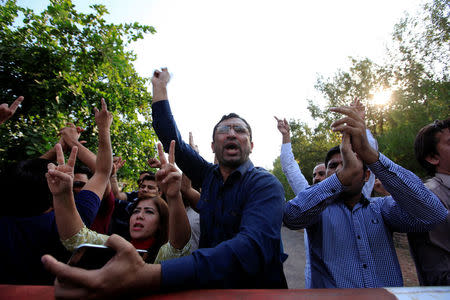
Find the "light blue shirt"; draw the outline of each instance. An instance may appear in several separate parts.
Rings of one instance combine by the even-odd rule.
[[[282,143],[281,148],[280,161],[282,170],[286,177],[291,188],[296,196],[300,192],[309,187],[309,184],[302,172],[294,157],[291,143]],[[309,249],[307,232],[305,229],[304,234],[305,260],[305,288],[311,288],[311,280],[309,254]],[[371,171],[368,181],[364,184],[362,192],[367,198],[371,195],[375,180],[375,175]],[[378,144],[369,129],[366,129],[366,133],[369,143],[374,149],[378,151]]]
[[[392,232],[429,231],[434,225],[444,221],[448,212],[438,199],[426,188],[418,177],[409,171],[397,165],[380,153],[379,160],[368,167],[377,176],[392,196],[365,199],[365,197],[350,210],[339,197],[345,189],[335,174],[323,181],[299,193],[297,197],[286,203],[284,210],[284,223],[291,229],[306,228],[309,240],[311,271],[311,288],[352,288],[402,286],[403,282],[401,271],[392,240]]]

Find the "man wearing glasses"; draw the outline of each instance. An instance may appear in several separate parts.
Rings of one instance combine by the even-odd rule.
[[[213,129],[211,148],[217,158],[218,164],[214,165],[206,161],[187,144],[182,140],[170,110],[166,87],[170,76],[166,68],[155,72],[152,79],[153,89],[153,127],[166,150],[171,140],[176,140],[175,155],[177,165],[192,180],[193,184],[202,186],[201,198],[194,209],[199,212],[201,232],[199,249],[189,256],[164,262],[159,267],[160,283],[156,288],[170,289],[189,288],[287,288],[282,265],[282,253],[280,236],[284,191],[278,180],[264,169],[254,167],[249,157],[253,147],[251,128],[245,119],[233,113],[223,116]]]

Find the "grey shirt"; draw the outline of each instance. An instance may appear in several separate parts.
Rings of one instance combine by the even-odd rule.
[[[445,222],[438,225],[430,232],[416,233],[409,233],[408,238],[412,254],[415,262],[420,284],[423,285],[450,285],[450,215],[447,215]],[[449,210],[450,206],[450,175],[440,173],[436,173],[434,177],[426,182],[427,188],[433,192],[440,200],[445,207]]]

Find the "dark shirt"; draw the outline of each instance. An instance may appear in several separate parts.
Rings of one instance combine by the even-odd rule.
[[[127,200],[126,201],[130,202],[134,202],[138,197],[138,192],[137,190],[135,191],[129,192],[125,192],[126,196],[127,196]]]
[[[408,233],[408,239],[412,256],[415,262],[420,285],[429,286],[450,286],[450,215],[447,215],[445,222],[437,226],[432,230],[428,232],[422,232]],[[436,173],[434,177],[429,180],[426,184],[427,188],[431,190],[440,200],[444,206],[448,209],[450,208],[450,175],[440,173]]]
[[[392,237],[392,232],[427,231],[445,220],[448,212],[435,196],[424,186],[419,178],[411,172],[394,163],[380,153],[379,160],[367,166],[380,180],[392,196],[363,199],[350,209],[346,206],[342,193],[346,188],[334,174],[323,181],[304,190],[286,204],[284,211],[284,221],[287,227],[294,229],[306,228],[308,239],[311,267],[311,288],[366,288],[403,286],[402,275]]]
[[[189,256],[162,262],[162,287],[166,289],[187,288],[287,288],[282,263],[281,238],[280,234],[284,199],[284,191],[278,180],[264,169],[254,167],[250,160],[244,163],[223,182],[219,167],[206,161],[182,140],[170,110],[168,101],[161,101],[153,104],[153,127],[167,152],[172,139],[176,141],[175,152],[176,163],[195,185],[201,184],[202,190],[201,197],[196,208],[200,214],[200,248]]]
[[[41,262],[41,257],[45,254],[50,254],[59,260],[63,261],[67,261],[70,256],[70,252],[65,249],[60,241],[56,225],[54,211],[37,216],[27,217],[0,217],[0,283],[5,284],[50,285],[54,284],[54,276],[46,270]],[[99,198],[93,193],[89,191],[81,191],[75,198],[78,211],[84,223],[89,226],[96,216],[100,203]]]
[[[108,228],[109,228],[115,206],[115,199],[114,195],[112,191],[110,191],[109,194],[105,194],[102,200],[96,217],[92,223],[90,229],[99,233],[106,234],[108,233]]]

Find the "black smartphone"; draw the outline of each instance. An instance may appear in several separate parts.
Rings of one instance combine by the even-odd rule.
[[[90,270],[95,269],[99,269],[103,267],[117,252],[113,249],[103,245],[87,244],[80,244],[75,250],[69,260],[68,265],[74,266]],[[137,252],[143,257],[148,251],[137,249]]]

